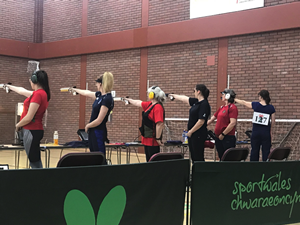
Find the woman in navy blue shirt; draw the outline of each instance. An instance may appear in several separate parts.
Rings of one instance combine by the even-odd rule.
[[[261,90],[258,94],[259,98],[259,102],[248,102],[243,100],[235,99],[236,102],[254,110],[252,121],[253,124],[251,140],[251,148],[252,148],[250,157],[250,161],[259,161],[259,151],[262,146],[262,157],[263,161],[266,161],[270,152],[272,140],[272,136],[271,133],[275,123],[275,110],[274,106],[269,104],[271,100],[269,94],[268,90]]]
[[[93,92],[88,90],[83,90],[75,88],[72,88],[72,90],[84,96],[94,99],[94,102],[92,106],[92,111],[89,123],[85,126],[85,130],[88,134],[89,144],[89,148],[91,152],[96,151],[101,151],[105,156],[105,143],[104,143],[107,139],[107,133],[106,122],[108,121],[108,117],[114,106],[113,98],[110,92],[112,91],[114,81],[113,74],[109,72],[105,72],[103,75],[99,76],[96,82],[97,92]]]

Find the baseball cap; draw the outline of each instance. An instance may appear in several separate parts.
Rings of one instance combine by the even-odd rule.
[[[95,80],[97,83],[102,83],[102,78],[97,78],[99,79]]]

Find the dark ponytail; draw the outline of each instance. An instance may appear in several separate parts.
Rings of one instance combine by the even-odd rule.
[[[261,99],[262,97],[268,106],[271,100],[270,95],[269,97],[269,92],[266,90],[261,90],[258,95],[261,96]]]
[[[50,90],[49,86],[48,77],[47,73],[43,70],[40,70],[36,72],[38,84],[40,85],[47,94],[47,101],[49,101],[51,97],[50,94]]]
[[[203,84],[197,84],[196,86],[196,90],[199,90],[200,91],[202,96],[206,99],[208,98],[210,92],[208,88],[207,90],[207,87]]]

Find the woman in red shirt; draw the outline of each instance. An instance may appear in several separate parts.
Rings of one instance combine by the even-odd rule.
[[[42,70],[38,70],[33,73],[29,80],[31,87],[33,91],[29,91],[22,87],[18,87],[10,85],[5,85],[10,89],[21,95],[27,97],[24,102],[23,108],[23,112],[21,116],[20,122],[16,123],[16,131],[23,130],[23,141],[25,150],[29,159],[31,168],[43,168],[40,155],[40,141],[43,137],[44,133],[42,121],[44,115],[48,106],[50,98],[50,90],[48,80],[48,76],[46,72]]]
[[[236,138],[235,133],[236,129],[235,129],[237,121],[238,114],[238,110],[235,104],[233,104],[236,95],[234,91],[231,89],[225,89],[222,93],[221,91],[222,96],[221,98],[225,105],[221,106],[217,111],[211,118],[207,123],[207,125],[211,124],[213,121],[217,119],[217,121],[215,127],[215,132],[216,138],[215,143],[220,161],[225,151],[230,148],[234,148],[236,145]]]
[[[140,107],[143,109],[142,127],[140,128],[142,135],[142,143],[144,146],[146,157],[147,163],[153,155],[160,152],[160,146],[163,146],[162,139],[162,134],[164,126],[165,113],[164,109],[163,104],[165,100],[165,94],[160,88],[156,86],[152,86],[147,90],[148,101],[144,102],[140,100],[134,100],[129,98],[125,98],[129,103],[135,106]]]

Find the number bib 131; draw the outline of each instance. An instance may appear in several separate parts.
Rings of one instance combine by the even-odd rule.
[[[268,114],[267,114],[256,112],[253,113],[252,123],[254,123],[262,125],[268,126],[269,122],[270,115]]]

